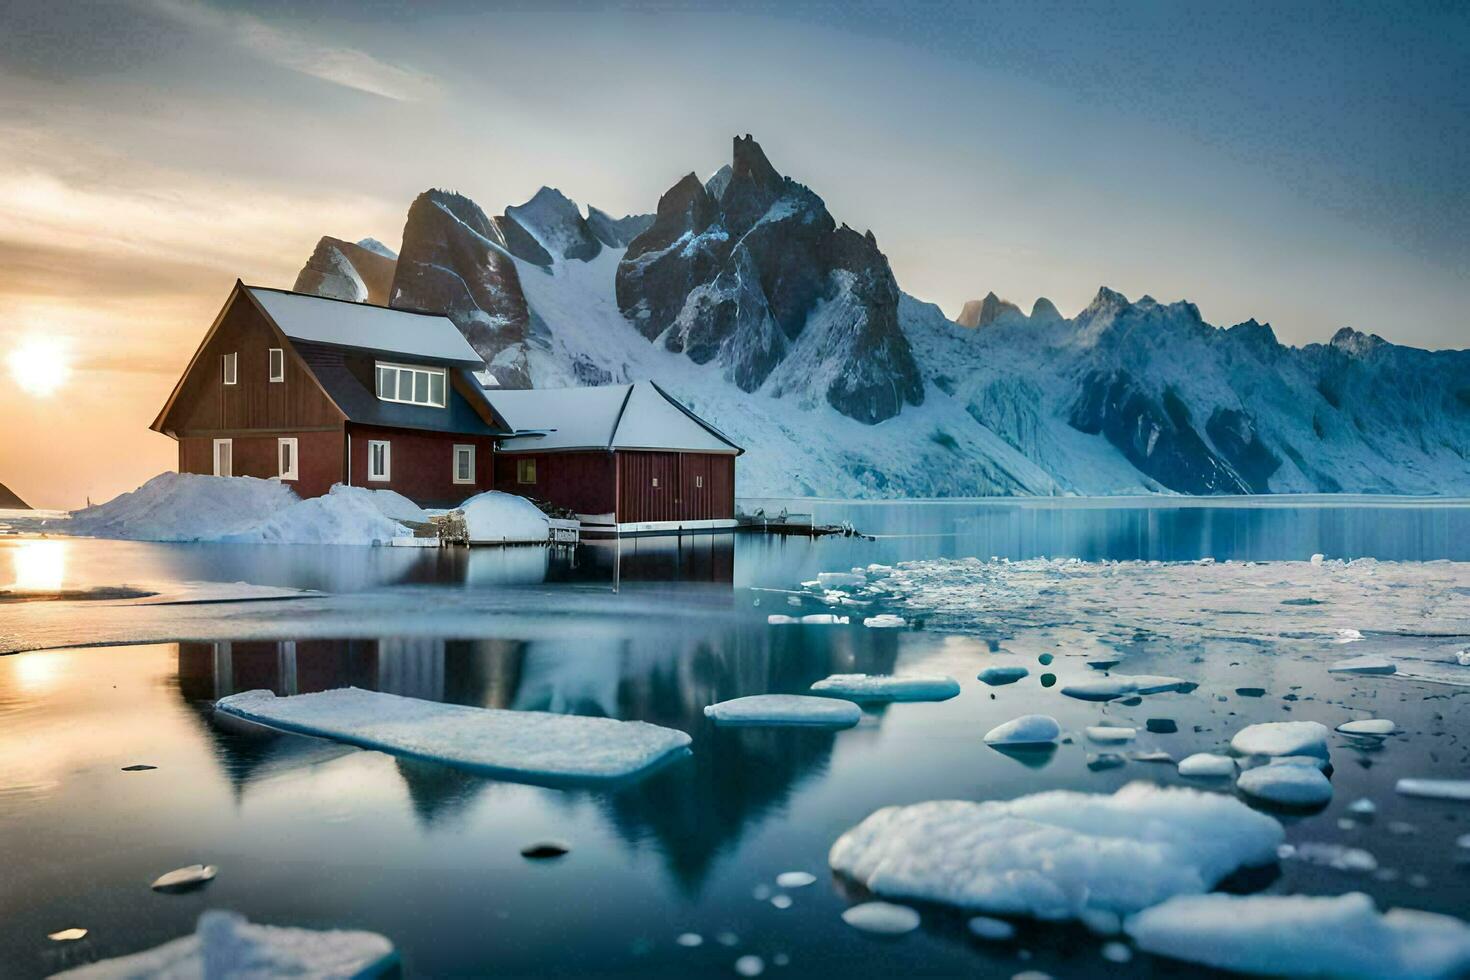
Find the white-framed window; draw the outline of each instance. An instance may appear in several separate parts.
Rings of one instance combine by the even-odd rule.
[[[517,484],[535,484],[537,481],[536,459],[522,458],[517,461]]]
[[[659,477],[652,477],[651,484],[652,488],[659,488]]]
[[[222,370],[223,384],[228,386],[237,384],[237,367],[238,353],[232,352],[222,355]]]
[[[279,478],[283,480],[298,480],[298,440],[294,437],[278,438]]]
[[[376,379],[377,395],[380,400],[435,407],[445,407],[447,403],[447,376],[446,369],[396,364],[385,362],[376,362]]]
[[[389,441],[383,440],[368,440],[368,481],[385,482],[391,480],[391,446]]]
[[[270,348],[268,353],[269,359],[269,381],[273,383],[285,381],[284,356],[284,350],[279,348]]]
[[[696,475],[695,480],[695,488],[703,488],[704,484],[704,477],[701,475]]]
[[[475,484],[475,446],[456,444],[453,448],[453,484]]]
[[[232,439],[214,439],[213,444],[213,471],[215,476],[229,477],[233,475],[232,468]]]

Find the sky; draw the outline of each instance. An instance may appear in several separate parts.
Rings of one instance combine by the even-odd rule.
[[[1210,323],[1268,320],[1285,343],[1321,342],[1344,325],[1430,348],[1470,347],[1470,4],[1204,3],[457,3],[0,0],[0,480],[35,506],[72,507],[109,498],[176,464],[173,442],[146,430],[235,280],[289,287],[320,236],[375,237],[397,248],[408,203],[429,186],[460,190],[493,214],[548,185],[612,213],[646,212],[683,173],[706,175],[728,160],[732,135],[753,133],[777,169],[815,189],[838,220],[874,232],[903,289],[951,314],[991,290],[1026,307],[1043,294],[1071,316],[1104,284],[1131,296],[1194,300]],[[4,365],[67,364],[51,394],[25,391]]]

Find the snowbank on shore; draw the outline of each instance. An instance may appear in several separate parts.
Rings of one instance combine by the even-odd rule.
[[[524,497],[497,491],[489,491],[470,498],[458,509],[464,512],[470,541],[478,543],[501,542],[517,543],[542,542],[549,540],[549,519],[532,503]]]
[[[368,545],[413,533],[399,521],[427,521],[426,512],[397,492],[336,485],[326,496],[301,500],[290,486],[279,481],[249,477],[218,477],[195,474],[164,473],[106,503],[73,512],[69,519],[47,522],[43,527],[48,532],[145,541]]]

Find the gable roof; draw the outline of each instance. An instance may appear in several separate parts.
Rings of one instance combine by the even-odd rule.
[[[649,380],[630,384],[556,389],[484,390],[483,394],[501,418],[514,429],[528,434],[507,439],[501,444],[502,452],[637,449],[741,454],[744,450]]]
[[[479,394],[479,387],[467,369],[452,365],[445,366],[448,383],[445,408],[381,400],[376,394],[373,362],[356,351],[325,345],[292,340],[293,347],[317,382],[351,423],[471,435],[491,436],[508,434],[509,430],[497,424],[490,407]]]
[[[292,340],[479,367],[483,367],[483,361],[449,318],[441,315],[397,309],[256,286],[244,286],[245,290],[285,335]]]

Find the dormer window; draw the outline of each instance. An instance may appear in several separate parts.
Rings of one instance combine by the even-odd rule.
[[[379,400],[441,408],[447,405],[447,376],[446,369],[376,362],[377,395]]]

